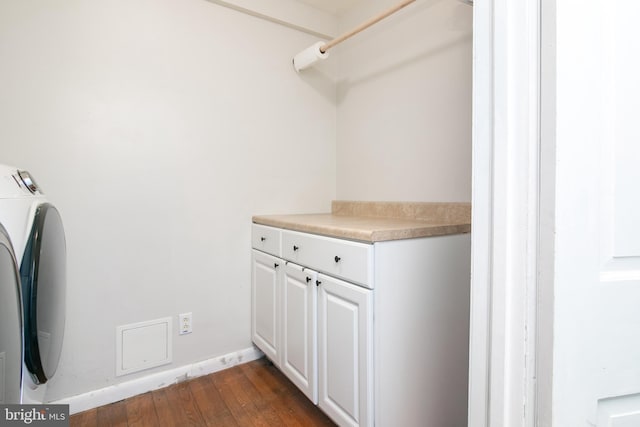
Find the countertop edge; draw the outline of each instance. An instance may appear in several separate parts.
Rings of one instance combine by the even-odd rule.
[[[325,236],[353,240],[370,243],[428,237],[432,237],[459,234],[465,234],[471,232],[471,226],[467,223],[457,224],[453,223],[437,224],[428,224],[395,229],[380,229],[373,227],[368,230],[355,229],[347,227],[339,227],[334,224],[330,225],[323,225],[304,223],[300,220],[304,219],[305,214],[299,216],[291,215],[292,220],[285,220],[272,218],[268,215],[257,215],[252,217],[252,222],[256,224],[275,227],[293,231],[304,232]],[[298,217],[294,221],[293,217]]]

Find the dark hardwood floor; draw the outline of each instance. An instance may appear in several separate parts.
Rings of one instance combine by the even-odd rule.
[[[221,426],[335,426],[335,424],[314,405],[276,368],[263,358],[222,371],[187,381],[111,404],[73,415],[70,419],[70,426],[171,426]]]

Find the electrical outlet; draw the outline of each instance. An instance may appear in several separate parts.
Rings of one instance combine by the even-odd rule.
[[[185,313],[179,314],[179,334],[181,335],[188,334],[192,332],[192,314],[190,311],[189,313]]]

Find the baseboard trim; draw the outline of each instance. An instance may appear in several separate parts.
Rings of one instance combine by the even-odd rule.
[[[189,379],[205,375],[258,359],[264,355],[256,346],[217,357],[167,370],[93,391],[51,402],[53,404],[70,404],[70,415],[122,400],[140,394],[166,387]]]

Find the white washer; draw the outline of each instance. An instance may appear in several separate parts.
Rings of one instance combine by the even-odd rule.
[[[52,378],[57,369],[63,341],[66,310],[66,246],[63,225],[58,211],[46,198],[29,173],[10,166],[0,165],[0,221],[3,225],[14,248],[16,261],[20,271],[23,319],[23,342],[22,403],[44,403],[47,381]]]
[[[13,247],[5,228],[0,224],[0,404],[15,404],[21,402],[21,389],[23,358],[22,306],[19,271]]]

